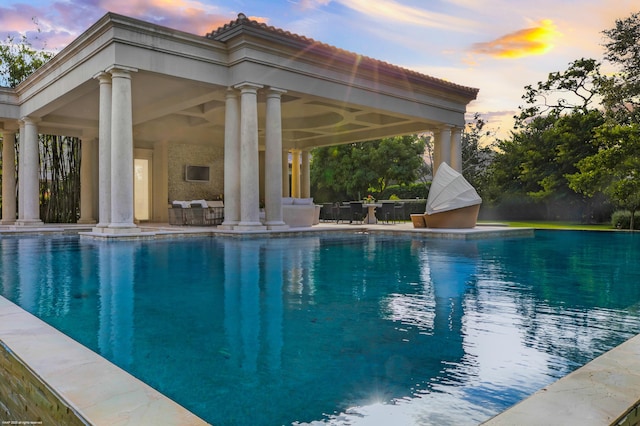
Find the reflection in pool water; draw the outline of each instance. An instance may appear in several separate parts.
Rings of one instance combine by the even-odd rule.
[[[21,237],[0,239],[0,293],[169,396],[208,421],[218,425],[267,425],[296,423],[365,424],[478,424],[640,331],[638,275],[639,240],[632,234],[571,232],[538,232],[535,238],[465,241],[434,240],[361,234],[254,239],[192,238],[150,242],[104,242],[80,240],[76,237]]]

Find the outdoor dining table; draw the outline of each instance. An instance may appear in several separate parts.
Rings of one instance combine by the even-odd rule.
[[[376,217],[375,214],[375,209],[378,207],[382,207],[382,203],[364,203],[363,206],[367,208],[367,214],[364,220],[364,223],[371,224],[375,224],[378,222]]]

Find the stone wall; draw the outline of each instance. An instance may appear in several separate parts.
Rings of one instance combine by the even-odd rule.
[[[9,348],[0,341],[0,424],[31,424],[54,425],[84,425],[89,424],[74,411],[43,383],[20,360],[15,357]]]
[[[222,147],[217,147],[200,145],[170,144],[168,148],[168,197],[169,201],[178,200],[193,200],[197,199],[214,200],[220,198],[224,190],[224,152]],[[185,165],[210,166],[210,179],[209,183],[201,182],[186,182],[185,177]]]

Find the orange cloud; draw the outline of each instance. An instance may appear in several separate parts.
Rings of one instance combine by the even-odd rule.
[[[555,24],[550,20],[542,20],[539,25],[531,28],[524,29],[511,33],[489,42],[479,43],[474,44],[472,50],[475,53],[487,55],[498,58],[518,58],[528,56],[545,54],[554,47],[554,41],[562,35],[556,28]]]

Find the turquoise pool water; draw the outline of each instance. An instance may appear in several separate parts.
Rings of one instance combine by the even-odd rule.
[[[96,242],[71,237],[1,237],[0,242],[0,294],[109,359],[215,425],[260,425],[305,424],[360,425],[397,424],[410,425],[477,424],[640,332],[640,235],[617,233],[538,231],[536,237],[471,241],[426,240],[421,238],[359,234],[261,239],[232,239],[198,238],[145,242]]]

